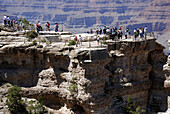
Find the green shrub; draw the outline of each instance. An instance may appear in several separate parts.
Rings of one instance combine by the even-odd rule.
[[[126,114],[141,114],[147,111],[144,110],[140,108],[142,107],[138,106],[135,110],[134,104],[133,106],[133,102],[131,98],[132,97],[128,97],[128,99],[126,103],[125,110]]]
[[[37,32],[33,31],[29,31],[27,32],[26,33],[26,37],[30,39],[32,39],[38,37],[38,36]]]
[[[76,84],[70,84],[69,89],[70,93],[72,94],[72,93],[77,91],[78,87]]]
[[[29,23],[30,22],[26,19],[22,19],[23,23],[25,23],[27,26]]]
[[[132,113],[135,109],[133,105],[133,101],[132,101],[131,97],[128,97],[128,99],[126,103],[125,110],[127,114],[132,114]]]
[[[72,80],[77,80],[78,77],[72,77]]]
[[[103,43],[106,44],[107,37],[105,35],[103,38]]]
[[[46,42],[46,45],[50,45],[50,42]]]
[[[21,98],[22,98],[20,94],[21,90],[21,87],[19,87],[16,85],[13,86],[13,87],[8,90],[7,95],[7,104],[9,109],[11,113],[18,114],[16,113],[26,112],[26,110]]]
[[[35,40],[33,40],[32,44],[35,45],[37,45],[37,41]]]
[[[103,38],[103,41],[106,41],[107,39],[107,37],[105,35]]]
[[[41,39],[41,42],[46,42],[46,39]]]
[[[44,106],[43,108],[43,103],[42,96],[41,98],[39,95],[38,100],[37,102],[32,100],[28,102],[28,105],[30,105],[26,107],[29,113],[30,114],[43,114],[47,112],[46,108]]]
[[[69,46],[77,44],[76,43],[76,41],[75,40],[71,40],[68,45]]]

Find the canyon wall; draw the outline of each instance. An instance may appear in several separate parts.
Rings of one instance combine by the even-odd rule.
[[[97,47],[99,48],[85,48],[67,47],[46,46],[41,45],[37,46],[30,44],[5,44],[1,43],[0,52],[0,82],[8,82],[22,86],[22,95],[31,98],[37,98],[40,94],[44,101],[44,105],[54,110],[58,110],[65,105],[69,109],[70,109],[75,113],[124,113],[124,108],[129,95],[132,99],[135,107],[139,106],[151,112],[158,112],[162,111],[165,112],[168,108],[168,96],[170,95],[169,86],[169,75],[166,71],[163,71],[163,65],[166,64],[167,58],[163,52],[164,47],[156,42],[154,38],[141,41],[130,41],[108,42],[107,47],[105,48]]]

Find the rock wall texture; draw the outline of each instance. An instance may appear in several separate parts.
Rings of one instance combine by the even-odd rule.
[[[170,96],[169,85],[169,70],[163,69],[163,65],[166,64],[167,58],[163,52],[163,46],[154,41],[156,39],[149,39],[145,41],[128,42],[130,41],[109,42],[107,48],[66,48],[46,46],[47,47],[39,46],[34,46],[30,44],[10,45],[2,45],[0,49],[0,82],[8,82],[22,86],[22,95],[27,97],[36,98],[40,95],[43,97],[44,105],[54,110],[61,110],[65,107],[72,110],[75,113],[124,113],[123,107],[125,106],[128,96],[132,98],[135,106],[139,106],[151,112],[158,112],[162,111],[165,112],[168,108],[168,96]]]

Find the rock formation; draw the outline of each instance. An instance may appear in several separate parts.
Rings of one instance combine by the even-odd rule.
[[[141,40],[133,41],[129,40],[115,41],[109,41],[102,47],[94,47],[58,46],[58,43],[53,43],[50,45],[41,44],[36,46],[29,42],[23,43],[18,43],[14,44],[9,42],[1,42],[0,53],[0,82],[7,82],[19,85],[22,87],[22,96],[30,98],[37,98],[38,96],[42,96],[45,106],[57,113],[64,111],[70,113],[124,113],[124,109],[128,96],[132,98],[135,107],[139,106],[151,112],[164,112],[168,110],[169,87],[169,58],[168,61],[168,65],[165,65],[168,57],[163,52],[164,47],[155,41],[155,38],[150,37],[146,40]],[[92,44],[97,41],[91,41]],[[164,71],[163,72],[163,64],[164,65]]]

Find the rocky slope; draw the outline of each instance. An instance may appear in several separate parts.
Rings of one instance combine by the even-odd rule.
[[[124,113],[123,107],[125,106],[128,96],[132,98],[135,106],[139,106],[152,112],[166,111],[168,107],[167,101],[170,94],[169,87],[169,74],[167,74],[166,69],[163,73],[163,65],[166,64],[167,58],[163,52],[163,46],[157,43],[153,37],[149,39],[144,41],[132,41],[108,42],[107,48],[99,48],[94,47],[88,48],[65,47],[61,47],[57,45],[42,45],[36,46],[29,43],[20,43],[14,44],[1,42],[0,53],[0,82],[8,82],[22,86],[22,95],[29,98],[36,98],[40,95],[43,98],[45,106],[56,111],[67,108],[75,113]]]

